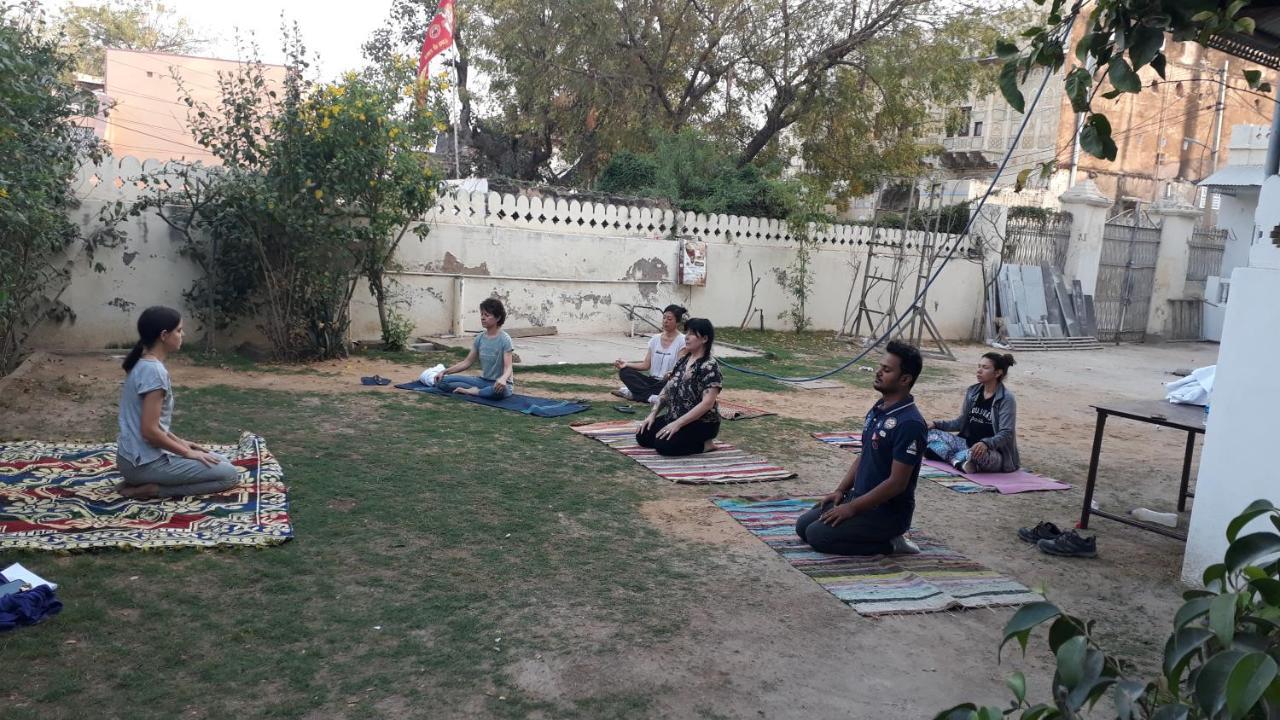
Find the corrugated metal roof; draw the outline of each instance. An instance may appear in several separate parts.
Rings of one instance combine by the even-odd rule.
[[[1261,186],[1264,179],[1263,167],[1259,165],[1229,165],[1224,167],[1198,183],[1199,186],[1216,187],[1230,187]]]

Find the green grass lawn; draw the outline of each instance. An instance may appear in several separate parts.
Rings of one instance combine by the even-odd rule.
[[[618,419],[596,387],[572,382],[572,376],[610,377],[613,368],[538,368],[538,372],[567,375],[564,385],[544,380],[530,386],[581,392],[597,401],[590,412],[549,421],[445,399],[387,390],[324,395],[218,387],[180,390],[175,429],[184,437],[228,444],[245,428],[263,435],[284,468],[296,539],[271,549],[102,551],[57,555],[27,551],[4,552],[0,564],[20,562],[59,583],[65,611],[47,624],[0,635],[0,716],[7,720],[85,717],[158,718],[431,716],[432,706],[487,717],[623,718],[654,715],[653,694],[626,683],[578,690],[577,696],[553,703],[526,694],[511,678],[517,662],[542,653],[592,662],[679,636],[709,586],[740,581],[715,554],[694,543],[671,542],[640,517],[640,504],[669,494],[667,484],[628,459],[572,432],[569,421]],[[727,339],[772,353],[754,366],[776,370],[831,368],[852,348],[820,334],[724,333]],[[806,436],[819,425],[775,417],[726,424],[721,436],[786,464],[824,450]],[[726,371],[727,386],[792,392],[780,385]],[[110,412],[85,437],[113,438],[115,417]],[[839,375],[846,381],[867,382],[866,372]]]
[[[837,339],[834,332],[798,332],[740,330],[733,328],[717,328],[717,342],[758,350],[764,356],[753,358],[721,358],[721,363],[728,363],[750,371],[762,372],[781,377],[809,377],[833,370],[862,352],[862,346]],[[768,392],[793,392],[797,391],[767,377],[724,367],[725,388],[758,390]],[[572,377],[616,378],[617,372],[611,365],[555,365],[529,368],[529,372]],[[856,365],[829,377],[834,381],[861,386],[870,384],[870,373],[859,368],[875,368],[883,354],[883,349],[875,349]],[[528,386],[576,392],[585,389],[599,389],[569,382],[561,384],[544,382],[527,383]],[[922,380],[926,381],[944,376],[949,371],[926,359]],[[517,366],[517,378],[521,369]]]
[[[174,718],[197,708],[201,717],[301,717],[313,711],[360,713],[366,698],[396,696],[413,708],[470,706],[490,717],[522,717],[537,709],[556,717],[622,717],[646,714],[649,698],[600,692],[572,704],[549,707],[522,695],[503,671],[517,654],[623,652],[631,643],[659,641],[684,627],[684,608],[694,604],[711,561],[664,539],[636,514],[642,499],[656,496],[661,482],[630,461],[572,433],[565,420],[543,420],[452,401],[384,391],[335,397],[215,388],[183,391],[175,427],[188,437],[229,443],[242,428],[261,433],[285,469],[296,539],[280,547],[250,550],[101,551],[60,556],[34,552],[7,552],[3,561],[24,563],[60,583],[65,611],[48,624],[0,635],[0,693],[7,718],[82,717],[87,708],[102,717]],[[606,638],[576,630],[589,625],[609,628]],[[112,435],[105,421],[99,436]]]

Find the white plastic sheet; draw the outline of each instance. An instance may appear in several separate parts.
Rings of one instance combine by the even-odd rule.
[[[1169,402],[1177,404],[1205,405],[1209,404],[1216,373],[1216,365],[1195,369],[1191,374],[1170,383],[1166,383],[1167,393],[1166,398]]]

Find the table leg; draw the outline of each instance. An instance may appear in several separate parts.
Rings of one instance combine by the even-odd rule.
[[[1107,415],[1105,411],[1098,409],[1094,440],[1092,446],[1090,464],[1085,489],[1085,493],[1080,517],[1077,527],[1081,529],[1087,529],[1091,510],[1091,505],[1093,498],[1103,436]]]
[[[1184,457],[1184,461],[1178,500],[1178,511],[1183,513],[1186,509],[1186,500],[1188,494],[1191,466],[1193,458],[1195,438],[1195,433],[1188,430]]]

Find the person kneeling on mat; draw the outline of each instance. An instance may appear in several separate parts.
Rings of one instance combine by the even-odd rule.
[[[691,318],[686,323],[685,346],[686,354],[678,360],[650,413],[643,422],[635,439],[640,446],[654,449],[661,455],[675,456],[696,454],[714,449],[713,439],[718,435],[720,423],[717,401],[722,385],[721,371],[712,353],[715,332],[711,321],[700,318]]]
[[[466,358],[444,370],[436,381],[436,387],[443,391],[476,396],[486,399],[500,400],[511,395],[514,389],[513,368],[513,344],[509,335],[501,328],[506,318],[505,307],[499,299],[490,297],[480,303],[480,319],[483,332],[476,336],[472,348]],[[478,358],[480,362],[481,372],[480,377],[456,374],[471,367]]]
[[[920,552],[904,535],[910,527],[915,505],[914,497],[927,435],[926,424],[910,392],[923,367],[921,355],[914,346],[896,341],[890,342],[875,374],[874,387],[883,396],[866,416],[862,436],[862,450],[834,492],[827,495],[797,520],[797,535],[818,552],[845,555],[868,555]]]
[[[184,330],[180,312],[167,307],[156,306],[145,309],[136,323],[140,338],[121,365],[127,374],[121,390],[118,418],[117,467],[124,480],[116,488],[121,495],[133,499],[203,495],[221,492],[237,484],[239,471],[225,458],[173,434],[170,430],[174,401],[169,375],[164,363],[170,354],[177,352],[183,344]]]

